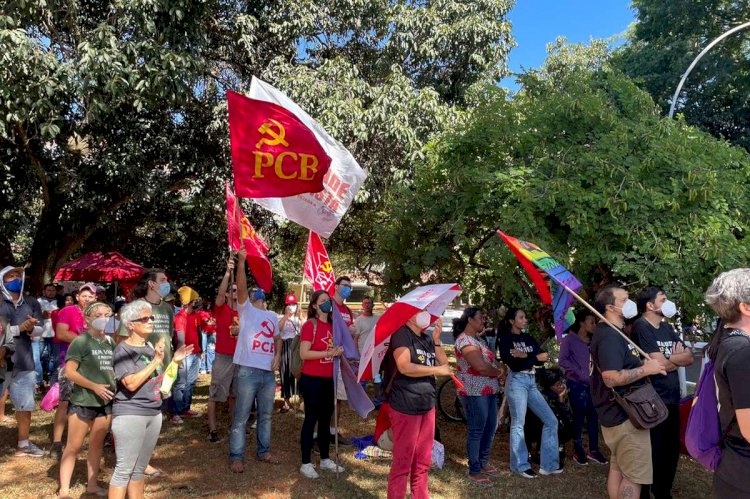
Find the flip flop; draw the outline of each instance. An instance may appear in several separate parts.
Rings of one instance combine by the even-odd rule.
[[[96,491],[87,491],[83,494],[84,496],[103,497],[107,497],[108,495],[108,491],[103,489],[100,489]]]
[[[481,469],[480,472],[485,475],[494,477],[498,476],[499,472],[499,470],[492,466],[488,465]]]
[[[482,488],[486,488],[491,487],[495,484],[488,478],[484,476],[478,475],[469,475],[469,479],[474,482],[474,484]]]
[[[167,474],[162,471],[158,469],[155,469],[155,471],[151,473],[146,473],[144,472],[145,477],[150,478],[163,478],[167,476]]]

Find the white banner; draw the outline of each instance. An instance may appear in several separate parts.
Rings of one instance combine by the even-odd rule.
[[[345,214],[367,176],[367,172],[361,168],[355,159],[343,145],[333,138],[313,119],[288,97],[267,83],[253,77],[249,97],[260,100],[277,104],[292,112],[296,117],[311,129],[320,144],[332,160],[331,165],[324,179],[324,189],[317,193],[308,193],[282,198],[266,198],[252,199],[255,203],[283,217],[293,221],[317,233],[322,237],[329,238]]]

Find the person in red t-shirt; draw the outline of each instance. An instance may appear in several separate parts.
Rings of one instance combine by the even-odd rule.
[[[172,389],[172,396],[169,403],[171,408],[173,424],[183,424],[182,418],[200,417],[197,413],[190,410],[194,387],[197,380],[200,366],[201,343],[198,331],[198,324],[201,318],[200,311],[202,304],[201,299],[194,299],[181,309],[174,319],[174,338],[177,348],[183,345],[193,346],[192,353],[186,357],[185,361],[181,363],[177,378]]]
[[[329,459],[329,449],[330,435],[325,429],[330,427],[334,401],[333,374],[333,358],[342,355],[343,347],[333,347],[333,334],[331,320],[332,301],[326,291],[318,290],[313,293],[308,308],[308,319],[301,329],[300,344],[300,356],[303,361],[302,372],[299,382],[301,394],[304,398],[305,417],[301,432],[301,445],[302,463],[300,473],[307,478],[319,478],[311,459],[315,426],[318,425],[318,442],[320,453],[320,468],[332,471],[344,471],[341,467]]]
[[[215,443],[220,441],[217,431],[216,412],[216,402],[223,403],[229,401],[229,414],[234,412],[234,400],[233,395],[237,368],[233,361],[239,330],[239,321],[237,309],[237,288],[235,283],[229,292],[229,280],[234,271],[234,259],[231,255],[227,262],[227,268],[219,287],[215,301],[214,314],[216,325],[216,353],[212,367],[211,382],[209,389],[208,414],[209,434],[209,441]]]

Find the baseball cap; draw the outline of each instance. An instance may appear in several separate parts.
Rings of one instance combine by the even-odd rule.
[[[101,286],[97,286],[96,289],[96,291],[97,293],[102,292],[106,292],[106,290],[105,288]]]
[[[79,287],[78,291],[79,293],[85,290],[89,290],[92,294],[96,294],[97,290],[97,286],[90,282],[86,283]]]
[[[261,300],[266,300],[266,296],[264,291],[260,288],[256,288],[253,292],[252,296],[252,300],[254,301]]]
[[[292,293],[293,294],[288,294],[285,299],[285,305],[297,304],[297,299],[296,295]]]

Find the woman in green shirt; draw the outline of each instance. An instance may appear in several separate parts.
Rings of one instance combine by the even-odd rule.
[[[60,482],[59,497],[69,497],[69,487],[76,459],[86,436],[90,432],[87,462],[88,467],[87,493],[102,497],[107,496],[107,490],[99,487],[97,480],[103,448],[104,439],[111,423],[112,401],[115,390],[115,379],[113,367],[114,342],[103,333],[112,313],[110,306],[101,302],[93,302],[84,311],[87,329],[87,333],[76,338],[70,345],[67,353],[65,367],[67,376],[74,386],[71,392],[68,413],[68,434],[67,443],[60,463]]]

